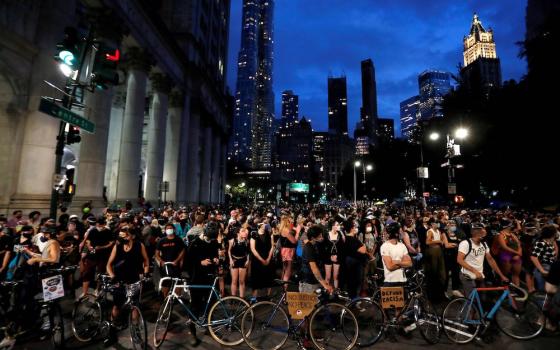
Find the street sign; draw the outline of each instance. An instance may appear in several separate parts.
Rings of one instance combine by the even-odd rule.
[[[160,192],[164,193],[169,192],[169,183],[168,181],[164,181],[160,183]]]
[[[417,170],[417,177],[420,178],[428,179],[429,177],[429,172],[428,167],[418,167]]]
[[[448,194],[449,194],[453,195],[457,193],[456,184],[454,183],[449,183],[448,186]]]
[[[54,102],[46,98],[42,97],[40,103],[39,107],[39,111],[64,121],[90,133],[94,133],[95,127],[94,123],[63,107],[58,105]]]

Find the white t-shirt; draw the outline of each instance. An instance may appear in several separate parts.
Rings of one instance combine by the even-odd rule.
[[[401,261],[404,257],[408,255],[408,251],[405,245],[401,242],[397,242],[397,244],[392,244],[389,240],[381,245],[380,252],[381,256],[388,256],[394,261],[396,260]],[[389,271],[386,266],[383,260],[384,274],[384,282],[406,282],[406,277],[403,268],[398,269],[393,271]]]
[[[466,263],[482,274],[483,274],[483,270],[485,255],[488,250],[488,246],[484,243],[476,244],[470,239],[471,245],[471,252],[467,255],[469,247],[469,244],[467,240],[463,240],[459,245],[458,250],[466,255],[465,260]],[[468,270],[461,268],[462,273],[472,278],[476,278],[475,274]]]

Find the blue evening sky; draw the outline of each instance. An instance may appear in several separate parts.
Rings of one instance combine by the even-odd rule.
[[[477,12],[485,28],[493,27],[498,55],[501,60],[503,79],[520,79],[526,71],[526,63],[518,57],[519,48],[516,42],[523,40],[525,32],[525,0],[286,0],[276,0],[274,24],[274,70],[273,75],[276,117],[280,117],[281,91],[290,89],[299,95],[300,116],[310,117],[314,130],[327,130],[327,76],[346,74],[348,87],[348,124],[352,135],[361,105],[361,84],[360,61],[372,57],[376,70],[379,116],[394,118],[398,136],[400,137],[399,102],[418,93],[417,75],[426,69],[442,69],[456,74],[458,65],[462,60],[462,40],[469,30],[473,14]],[[234,94],[237,72],[237,57],[240,44],[242,0],[232,0],[228,69],[227,78],[230,89]]]

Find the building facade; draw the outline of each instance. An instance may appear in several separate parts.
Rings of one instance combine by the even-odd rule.
[[[299,96],[294,94],[292,90],[287,90],[282,92],[282,112],[281,110],[282,121],[285,123],[292,124],[299,120]]]
[[[273,58],[273,22],[274,0],[244,0],[241,39],[241,45],[238,57],[238,69],[233,128],[233,132],[228,151],[234,165],[249,169],[264,169],[271,166],[272,123],[274,118],[274,96],[272,86]]]
[[[390,118],[379,118],[378,120],[379,124],[378,131],[378,138],[380,143],[384,143],[386,144],[390,143],[394,140],[395,136],[394,131],[394,120]]]
[[[450,74],[446,72],[434,70],[427,70],[418,75],[419,93],[419,106],[418,104],[420,120],[428,120],[434,118],[439,118],[443,117],[443,101],[446,94],[450,92],[451,88]]]
[[[94,34],[97,40],[110,40],[120,46],[123,58],[119,66],[125,77],[123,84],[94,92],[83,91],[83,109],[74,111],[96,124],[95,133],[82,133],[81,142],[65,149],[74,171],[76,190],[72,205],[78,206],[87,201],[99,210],[109,202],[137,201],[140,195],[155,204],[161,198],[160,183],[167,182],[170,186],[165,198],[180,203],[216,203],[223,200],[225,177],[226,143],[230,132],[231,112],[225,81],[228,41],[230,1],[226,0],[208,2],[202,0],[157,2],[49,0],[38,2],[28,2],[26,6],[12,2],[3,2],[0,9],[4,15],[0,20],[0,88],[4,97],[0,111],[4,175],[0,182],[0,208],[11,211],[15,209],[48,211],[53,183],[56,138],[59,131],[59,120],[38,111],[40,96],[62,97],[42,81],[46,80],[58,86],[64,86],[65,79],[53,57],[57,45],[64,37],[64,28],[68,26],[80,27],[83,22],[99,28]],[[143,133],[146,144],[143,151]]]
[[[400,103],[400,113],[401,133],[402,137],[411,142],[413,138],[415,130],[418,124],[419,114],[419,108],[420,100],[418,95],[409,98],[405,100]]]
[[[273,173],[274,183],[278,183],[301,182],[309,184],[311,180],[315,161],[313,153],[313,133],[311,124],[304,116],[302,119],[293,123],[287,123],[279,128],[277,139],[277,159],[275,172]]]
[[[477,14],[474,14],[469,34],[463,38],[463,51],[464,65],[461,71],[461,78],[463,86],[472,94],[487,97],[492,90],[501,86],[502,78],[500,61],[498,57],[492,29],[486,30],[483,26]]]
[[[329,77],[328,80],[328,125],[329,133],[339,135],[348,135],[348,124],[347,101],[347,92],[346,77],[337,77],[339,78]]]
[[[361,117],[362,127],[366,132],[369,138],[368,142],[373,146],[375,145],[375,139],[377,128],[377,120],[378,116],[377,103],[377,94],[376,83],[375,68],[372,60],[370,59],[361,61],[362,96],[362,100]]]

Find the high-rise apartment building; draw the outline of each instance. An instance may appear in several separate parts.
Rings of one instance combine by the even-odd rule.
[[[402,137],[408,140],[408,141],[412,141],[414,132],[419,118],[419,109],[420,99],[418,95],[416,95],[405,100],[400,103],[400,113],[401,133]]]
[[[347,93],[346,76],[336,78],[332,77],[328,77],[328,123],[329,133],[339,135],[348,135],[348,126],[347,103]]]
[[[292,124],[299,119],[299,99],[298,95],[295,95],[292,90],[287,90],[282,92],[282,110],[281,114],[283,123]]]

